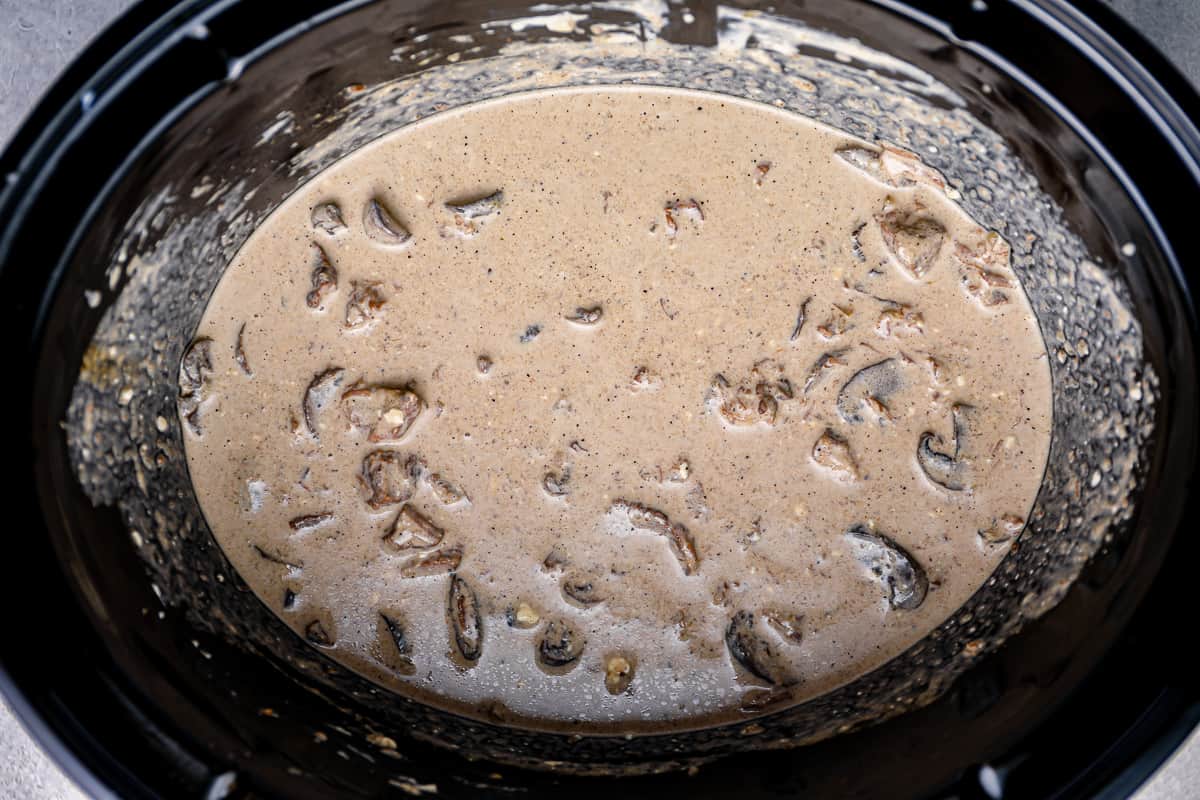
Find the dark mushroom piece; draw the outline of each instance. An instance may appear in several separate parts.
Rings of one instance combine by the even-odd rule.
[[[237,333],[234,351],[235,361],[243,373],[249,377],[253,377],[253,371],[249,365],[245,350],[244,338],[246,323],[242,323]]]
[[[410,386],[366,385],[359,381],[341,394],[341,401],[350,425],[353,429],[367,433],[367,440],[373,443],[399,441],[405,436],[425,408],[425,402]]]
[[[762,635],[758,629],[756,615],[749,610],[738,610],[732,617],[725,631],[725,644],[733,659],[749,673],[771,684],[783,686],[798,682],[786,660],[771,641]]]
[[[460,216],[467,220],[475,220],[491,216],[498,213],[504,200],[503,190],[498,190],[487,195],[471,200],[461,200],[454,202],[448,202],[444,205],[457,216]]]
[[[434,496],[445,506],[451,506],[465,500],[469,501],[467,494],[460,488],[438,473],[432,473],[426,476],[426,482]]]
[[[338,282],[338,273],[325,251],[321,246],[313,242],[311,246],[311,273],[310,277],[311,289],[306,296],[306,303],[309,308],[316,310],[324,308],[325,301],[328,296],[337,290]]]
[[[364,457],[358,478],[361,496],[370,508],[376,510],[392,505],[406,502],[413,496],[416,486],[416,460],[413,456],[406,459],[399,453],[391,450],[376,450],[369,453]]]
[[[983,541],[989,544],[1004,544],[1017,538],[1025,527],[1025,520],[1015,514],[1005,514],[993,519],[989,527],[978,530],[978,534]]]
[[[211,354],[212,340],[208,337],[198,337],[188,347],[181,359],[179,371],[179,393],[181,397],[186,397],[202,392],[209,376],[213,370],[213,364]]]
[[[802,615],[785,612],[768,611],[761,614],[769,627],[779,634],[785,641],[794,644],[801,644],[803,639]]]
[[[556,670],[570,669],[575,665],[583,651],[586,642],[563,620],[552,620],[547,623],[537,646],[537,659],[541,665]]]
[[[381,245],[394,247],[403,245],[409,242],[413,236],[396,218],[383,203],[376,199],[370,199],[365,207],[363,214],[363,224],[364,232],[370,240]]]
[[[445,208],[453,214],[453,224],[442,228],[443,236],[456,236],[462,238],[470,238],[479,233],[481,225],[500,213],[505,196],[501,189],[485,196],[473,199],[459,200],[445,203]]]
[[[706,219],[701,204],[694,199],[679,201],[674,201],[666,204],[664,208],[665,230],[667,237],[674,239],[678,232],[680,220],[687,219],[697,227]]]
[[[596,324],[602,319],[603,311],[599,305],[594,307],[579,307],[573,312],[564,318],[568,321],[581,326],[591,326]]]
[[[381,612],[380,617],[388,637],[394,646],[394,658],[387,659],[401,674],[410,675],[414,673],[415,669],[410,654],[410,645],[407,639],[404,622],[397,616]]]
[[[334,520],[334,514],[330,512],[321,512],[296,517],[290,520],[288,524],[291,529],[296,532],[303,532],[317,528],[327,524]]]
[[[585,607],[600,603],[605,599],[603,594],[597,585],[596,579],[592,575],[579,571],[572,571],[562,581],[561,588],[565,597],[576,604]]]
[[[311,643],[319,647],[326,648],[333,647],[334,641],[325,628],[321,621],[317,620],[313,620],[307,624],[304,630],[305,638]]]
[[[405,562],[400,568],[399,575],[403,578],[421,578],[451,573],[457,570],[461,563],[463,552],[461,547],[456,546],[445,548],[417,556]]]
[[[974,407],[964,404],[955,404],[952,408],[952,416],[954,435],[953,450],[949,453],[933,449],[933,443],[942,444],[942,437],[928,430],[920,436],[917,449],[917,461],[927,478],[934,483],[950,491],[962,491],[970,487],[971,465],[968,455],[971,431],[970,419],[976,411]]]
[[[546,494],[552,497],[563,497],[569,494],[570,470],[565,468],[561,473],[548,472],[543,476],[542,487]]]
[[[899,264],[915,278],[922,278],[931,268],[941,249],[946,236],[946,229],[940,222],[919,212],[892,209],[877,217],[884,243]]]
[[[829,471],[833,476],[841,480],[854,481],[860,476],[857,462],[846,439],[827,428],[814,444],[811,455],[813,462]]]
[[[841,366],[845,366],[847,362],[842,358],[848,353],[848,349],[841,349],[834,351],[826,352],[819,356],[807,372],[801,391],[806,394],[816,387],[828,370]]]
[[[699,570],[700,558],[693,538],[687,527],[679,523],[672,524],[668,517],[660,511],[643,505],[622,500],[616,500],[609,510],[627,515],[630,525],[636,530],[654,533],[666,537],[672,551],[685,575],[693,575]]]
[[[252,544],[252,547],[259,556],[262,559],[275,564],[286,567],[291,570],[301,570],[303,567],[303,562],[291,563],[282,556],[274,554],[268,551],[256,544]]]
[[[476,662],[481,654],[483,635],[483,623],[476,594],[472,587],[461,576],[454,574],[451,579],[447,602],[447,613],[452,637],[452,643],[463,659],[468,662]]]
[[[201,435],[200,416],[200,405],[204,401],[207,388],[207,383],[213,370],[213,365],[211,352],[212,340],[207,337],[197,337],[186,350],[181,360],[179,370],[179,412],[195,435]]]
[[[438,545],[444,537],[444,531],[435,525],[426,517],[410,505],[405,505],[400,510],[384,538],[386,547],[396,553],[416,549],[426,549]]]
[[[887,588],[889,604],[895,609],[912,610],[920,606],[926,597],[929,585],[925,571],[915,559],[901,546],[885,534],[873,532],[860,525],[854,525],[846,532],[845,536],[855,558],[880,582]]]
[[[885,407],[891,395],[903,388],[904,384],[900,363],[897,359],[889,358],[865,367],[853,375],[839,391],[836,401],[836,407],[842,419],[851,424],[863,423],[862,409],[864,405],[877,410],[881,408],[870,401],[874,400]]]
[[[382,283],[370,281],[353,281],[351,285],[351,292],[346,305],[344,321],[346,329],[355,330],[365,328],[374,322],[387,301],[382,289]]]
[[[307,430],[312,437],[319,440],[318,419],[319,414],[325,410],[333,399],[344,378],[345,370],[339,367],[332,367],[315,375],[306,389],[303,400],[303,416]]]
[[[340,208],[335,202],[325,202],[314,207],[310,216],[310,222],[315,229],[334,237],[347,229]]]

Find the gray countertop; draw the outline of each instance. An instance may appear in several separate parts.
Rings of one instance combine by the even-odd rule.
[[[134,3],[129,0],[41,0],[32,4],[24,0],[0,0],[0,146],[7,142],[35,102],[71,60],[109,21]],[[0,700],[0,798],[76,800],[84,796],[38,748]],[[1200,87],[1200,0],[1106,0],[1162,49],[1196,85]],[[1200,797],[1200,729],[1196,730],[1176,753],[1138,792],[1135,800],[1189,800]]]

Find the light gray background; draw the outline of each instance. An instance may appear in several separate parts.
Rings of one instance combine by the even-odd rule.
[[[57,0],[0,0],[0,146],[6,143],[38,98],[79,50],[112,19],[133,3],[129,0],[91,0],[87,2]],[[0,800],[82,800],[83,796],[38,748],[0,700]],[[1194,83],[1200,87],[1200,0],[1106,0],[1166,52]],[[1200,729],[1196,730],[1182,748],[1136,795],[1136,800],[1193,800],[1200,797]]]

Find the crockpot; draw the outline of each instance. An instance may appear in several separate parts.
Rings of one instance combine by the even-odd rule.
[[[486,42],[460,60],[434,48],[467,30],[522,32],[529,26],[504,23],[568,10],[603,25],[628,24],[615,4],[529,6],[512,2],[381,2],[261,4],[199,1],[136,6],[87,50],[48,94],[4,154],[0,205],[0,273],[10,301],[2,320],[18,383],[3,394],[7,418],[15,421],[10,522],[0,682],[15,711],[46,749],[88,792],[133,797],[291,797],[421,795],[641,796],[659,792],[779,796],[1016,798],[1122,796],[1138,785],[1200,720],[1200,698],[1186,654],[1192,581],[1197,368],[1189,238],[1200,199],[1200,98],[1154,51],[1098,4],[1035,0],[941,3],[850,0],[727,6],[850,40],[911,65],[953,92],[972,116],[999,134],[1058,207],[1091,258],[1124,286],[1157,400],[1127,518],[1103,533],[1069,581],[1031,593],[1037,608],[978,659],[963,660],[956,631],[946,634],[945,674],[919,680],[920,703],[893,694],[889,710],[861,725],[854,705],[819,704],[808,714],[855,721],[777,746],[716,746],[750,727],[704,739],[543,737],[402,705],[385,692],[356,684],[273,622],[228,566],[202,525],[158,532],[158,545],[102,482],[88,479],[66,434],[80,413],[77,377],[127,368],[97,352],[92,339],[137,284],[135,265],[177,217],[232,198],[233,192],[171,193],[231,164],[257,177],[259,212],[266,213],[320,165],[303,157],[338,125],[361,126],[344,149],[405,120],[365,117],[360,94],[399,78],[422,80],[423,71],[496,57],[514,38]],[[174,368],[211,283],[181,281],[137,301],[178,326],[162,342],[158,364]],[[698,52],[717,46],[729,15],[713,2],[657,7],[659,39]],[[129,438],[128,466],[141,459],[165,507],[191,496]],[[235,248],[247,231],[232,224],[192,232]],[[585,47],[596,29],[573,26],[541,32]],[[221,260],[189,264],[186,247],[175,250],[173,268],[220,273]],[[914,663],[897,658],[887,679],[912,688]],[[803,57],[849,63],[811,44]]]

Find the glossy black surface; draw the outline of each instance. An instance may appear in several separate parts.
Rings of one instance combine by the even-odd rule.
[[[1196,454],[1194,319],[1185,284],[1197,267],[1170,246],[1192,236],[1200,200],[1199,104],[1190,86],[1098,4],[1081,5],[1103,30],[1061,3],[990,2],[986,11],[931,1],[907,4],[817,4],[779,7],[917,62],[965,94],[981,116],[1007,135],[1063,205],[1095,254],[1111,262],[1121,242],[1133,241],[1141,254],[1128,276],[1139,302],[1151,356],[1169,388],[1163,447],[1139,523],[1143,533],[1100,555],[1064,604],[967,675],[942,702],[887,724],[799,751],[730,758],[692,778],[676,775],[631,780],[557,779],[503,768],[505,788],[578,796],[685,791],[707,795],[900,797],[932,795],[981,796],[980,764],[1003,776],[1007,797],[1086,797],[1135,784],[1196,717],[1198,691],[1181,649],[1191,628],[1176,609],[1188,607],[1196,549],[1189,535],[1170,541],[1176,527],[1190,534],[1197,503],[1189,490]],[[151,169],[157,152],[188,133],[178,122],[196,102],[249,103],[287,83],[232,87],[224,82],[230,61],[318,13],[322,4],[195,3],[138,6],[84,55],[40,107],[0,161],[8,180],[0,201],[0,274],[8,302],[1,329],[11,352],[4,414],[19,432],[11,444],[8,574],[0,589],[0,609],[34,608],[35,614],[9,613],[0,647],[1,680],[18,713],[85,788],[133,797],[203,797],[217,774],[237,772],[237,796],[312,796],[317,789],[287,772],[294,763],[326,775],[325,791],[367,796],[388,792],[386,763],[374,772],[348,768],[330,749],[293,736],[256,710],[271,706],[295,715],[322,713],[316,699],[295,696],[256,660],[205,639],[199,646],[219,654],[220,670],[205,676],[181,668],[194,660],[193,634],[170,615],[163,623],[145,618],[159,612],[115,512],[93,509],[70,480],[58,420],[98,313],[82,302],[77,246],[113,235],[128,208],[95,205],[115,176]],[[479,793],[467,784],[498,770],[413,742],[401,748],[447,796]],[[398,18],[368,7],[343,23],[372,31],[380,50],[392,46]],[[75,305],[46,318],[48,295],[73,290]],[[179,35],[201,13],[209,17],[207,40]],[[322,79],[332,88],[345,83],[335,70]],[[230,703],[232,685],[245,702]]]

